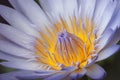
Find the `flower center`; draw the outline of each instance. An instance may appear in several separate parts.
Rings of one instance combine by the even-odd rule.
[[[80,19],[75,19],[77,18],[72,19],[70,18],[68,22],[62,19],[62,18],[59,20],[61,21],[54,24],[50,27],[46,27],[46,31],[42,32],[41,30],[40,32],[41,38],[37,38],[36,47],[35,45],[36,49],[37,59],[41,64],[48,65],[48,67],[52,68],[53,69],[59,70],[63,68],[64,67],[77,66],[78,68],[82,68],[86,66],[88,64],[92,62],[95,57],[95,41],[97,38],[96,34],[95,33],[95,26],[92,22],[91,20],[87,19],[83,21]]]

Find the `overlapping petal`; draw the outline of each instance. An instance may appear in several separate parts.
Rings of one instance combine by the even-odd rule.
[[[0,35],[4,36],[6,38],[4,39],[0,39],[0,59],[1,59],[6,61],[0,62],[0,65],[21,70],[22,71],[18,71],[2,74],[0,74],[0,80],[5,80],[12,79],[10,80],[28,79],[32,79],[43,78],[46,80],[69,80],[76,79],[80,78],[85,75],[93,79],[102,79],[106,74],[106,73],[103,68],[102,69],[99,65],[95,64],[95,62],[103,60],[109,57],[115,53],[116,51],[120,50],[120,46],[115,44],[120,40],[120,9],[119,11],[120,5],[120,1],[118,0],[39,0],[40,7],[34,0],[9,0],[9,1],[15,9],[10,8],[6,6],[0,5],[0,16],[1,16],[11,25],[0,23]],[[59,31],[56,27],[60,27],[62,25],[55,26],[56,24],[57,23],[61,21],[64,27],[69,26],[68,28],[71,29],[76,29],[70,26],[77,26],[77,28],[79,23],[79,19],[82,20],[81,26],[82,26],[81,30],[84,30],[80,32],[84,32],[86,28],[85,28],[88,23],[90,25],[89,21],[87,22],[85,26],[85,21],[86,19],[90,19],[92,24],[93,21],[96,30],[92,31],[94,35],[93,34],[92,38],[88,38],[90,43],[94,43],[95,50],[89,49],[96,52],[96,53],[89,56],[92,58],[88,58],[87,62],[91,62],[89,64],[85,63],[86,65],[81,68],[82,67],[78,67],[82,64],[73,63],[71,61],[71,66],[67,66],[67,67],[61,63],[61,64],[55,64],[55,67],[59,65],[60,69],[55,69],[50,65],[54,65],[51,61],[49,66],[45,60],[46,63],[42,63],[40,60],[41,58],[44,62],[43,58],[48,58],[48,55],[45,55],[44,52],[46,53],[49,47],[48,43],[46,42],[48,38],[46,37],[52,38],[49,40],[53,40],[51,39],[57,36],[53,35],[51,36],[49,35],[54,34],[54,27]],[[40,51],[42,55],[36,55],[36,43],[38,43],[39,42],[38,46],[43,46],[39,49],[39,53]],[[49,58],[54,59],[56,58],[54,54],[52,54],[52,58],[49,55]],[[75,23],[71,24],[71,19],[75,19]],[[90,33],[85,33],[88,37],[90,37]],[[85,43],[83,49],[87,49]],[[84,38],[83,41],[81,39],[81,45],[84,41]],[[69,34],[72,35],[72,39],[74,38],[72,33]],[[76,39],[74,40],[78,41],[77,37],[75,37]],[[53,31],[53,33],[51,32],[49,31]],[[94,38],[95,36],[95,40],[94,42]],[[35,40],[37,39],[41,41]],[[63,37],[65,36],[60,35]],[[42,33],[44,34],[39,34]],[[66,50],[67,52],[67,47]]]
[[[88,69],[87,67],[87,71],[86,75],[93,79],[98,80],[104,79],[102,78],[105,77],[106,73],[103,68],[102,68],[98,65],[96,64],[91,65]]]

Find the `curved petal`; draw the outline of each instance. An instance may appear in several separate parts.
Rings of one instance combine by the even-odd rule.
[[[20,59],[15,61],[1,62],[0,65],[1,65],[11,68],[19,69],[26,70],[41,70],[42,69],[41,64],[37,63],[39,62],[32,61]]]
[[[45,80],[61,80],[65,78],[69,73],[65,72],[67,73],[61,73],[55,74],[49,77],[44,79]]]
[[[77,67],[65,67],[67,68],[63,68],[61,71],[57,71],[59,72],[54,75],[52,75],[44,79],[45,80],[54,80],[52,79],[59,80],[66,79],[73,71],[77,69]],[[84,71],[83,70],[83,72],[84,72]]]
[[[109,57],[115,53],[116,51],[120,50],[120,45],[114,45],[107,48],[104,48],[98,55],[98,59],[95,61],[100,61],[105,59]]]
[[[114,15],[110,22],[108,26],[110,26],[107,28],[110,28],[114,30],[116,30],[118,26],[119,28],[120,26],[120,21],[119,23],[120,15],[120,11],[119,9],[116,13],[116,15]],[[119,6],[120,6],[120,5],[119,4]]]
[[[77,0],[64,0],[63,3],[64,14],[64,18],[66,18],[67,16],[67,18],[76,16],[77,18],[78,16],[77,17],[78,9],[78,5]]]
[[[95,12],[94,13],[93,20],[96,22],[100,20],[101,16],[102,16],[104,11],[110,0],[96,0]]]
[[[48,19],[47,18],[47,17],[38,4],[33,0],[29,0],[21,1],[23,0],[18,0],[16,1],[23,12],[25,16],[27,16],[30,21],[38,27],[37,30],[44,30],[45,28],[45,26],[49,26],[50,23]],[[27,7],[26,5],[27,2]]]
[[[17,2],[15,1],[17,0],[8,0],[9,2],[17,11],[22,12]]]
[[[11,26],[0,23],[0,34],[7,38],[8,39],[16,43],[17,44],[18,44],[23,47],[31,50],[34,50],[34,46],[35,38],[23,33],[20,31],[16,29]]]
[[[63,17],[64,10],[63,7],[63,0],[39,0],[40,3],[42,7],[45,12],[49,17],[52,21],[60,20],[59,19],[60,16]]]
[[[0,59],[8,61],[16,61],[23,60],[23,61],[27,59],[19,57],[14,56],[1,52],[0,53]]]
[[[8,22],[14,27],[22,31],[27,34],[34,36],[38,36],[39,33],[35,30],[33,26],[22,14],[11,8],[1,5],[0,6],[0,15]]]
[[[39,73],[35,71],[32,71],[28,70],[30,71],[24,70],[25,71],[21,70],[18,70],[20,71],[15,71],[7,73],[1,74],[0,75],[0,80],[27,80],[25,79],[29,80],[30,78],[30,80],[43,78],[47,77],[56,73],[56,71],[43,71],[45,72],[41,71],[41,73]]]
[[[83,19],[89,18],[92,19],[95,8],[95,5],[97,0],[90,0],[92,1],[88,0],[78,0],[79,2],[79,8],[81,8],[81,10],[82,10],[80,14]]]
[[[104,76],[105,78],[106,73],[103,68],[102,68],[98,65],[96,64],[95,64],[91,65],[91,66],[87,68],[87,72],[86,75],[91,78],[97,80],[101,80]]]
[[[60,20],[62,17],[65,21],[66,19],[66,21],[69,26],[70,30],[72,30],[70,23],[69,25],[70,21],[70,18],[72,18],[76,16],[77,19],[78,17],[78,7],[77,0],[49,0],[51,1],[47,0],[39,0],[39,1],[42,6],[44,10],[51,20],[53,24],[56,22],[60,21]]]
[[[29,80],[34,79],[36,79],[45,77],[49,75],[54,74],[54,72],[51,72],[51,74],[49,73],[47,73],[47,70],[44,74],[40,74],[33,71],[29,71],[23,70],[25,71],[20,70],[22,71],[15,71],[3,74],[0,74],[0,80],[24,80],[28,79],[26,80],[31,79]]]
[[[34,53],[34,52],[20,47],[18,45],[10,43],[10,42],[4,40],[0,40],[0,51],[1,51],[7,54],[20,57],[25,58],[35,58]],[[1,57],[1,53],[0,55]]]
[[[83,77],[86,73],[87,72],[86,69],[81,69],[83,70],[79,70],[74,72],[70,74],[70,78],[73,80],[79,79],[79,78]]]
[[[112,38],[113,36],[116,32],[116,31],[109,28],[110,29],[108,29],[103,33],[102,37],[99,38],[98,43],[99,44],[101,45],[99,47],[98,45],[97,52],[98,52],[102,49],[109,43],[111,39],[114,39]]]
[[[116,0],[112,1],[112,0],[106,0],[107,2],[104,1],[103,0],[100,0],[100,1],[103,1],[104,3],[100,5],[99,5],[100,7],[105,7],[105,8],[103,8],[103,9],[101,8],[102,10],[96,9],[96,10],[99,10],[98,12],[100,13],[98,13],[97,12],[95,13],[97,15],[94,17],[94,22],[96,23],[97,27],[100,30],[98,31],[98,35],[101,35],[104,31],[105,30],[108,24],[112,18],[112,17],[116,8],[117,1]],[[106,3],[106,6],[102,5]],[[98,2],[100,2],[98,1]],[[102,2],[101,2],[102,3]],[[98,3],[99,4],[99,3]],[[104,10],[104,11],[103,10]],[[103,11],[103,12],[102,11]],[[102,13],[101,13],[102,12]]]
[[[116,29],[114,33],[111,38],[111,39],[106,46],[106,47],[114,45],[118,42],[119,42],[120,38],[120,27],[116,28]]]
[[[15,77],[10,75],[5,75],[7,74],[1,75],[0,73],[0,80],[20,80]]]

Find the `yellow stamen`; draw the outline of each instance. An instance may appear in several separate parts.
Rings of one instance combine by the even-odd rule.
[[[77,20],[76,18],[70,18],[68,22],[61,18],[60,21],[61,22],[54,23],[53,26],[45,28],[47,33],[40,31],[40,37],[41,35],[42,39],[37,38],[36,46],[36,53],[38,57],[39,58],[37,58],[40,63],[45,64],[52,67],[53,69],[60,70],[62,67],[59,65],[64,65],[65,67],[74,66],[78,66],[78,62],[79,64],[79,68],[83,68],[84,67],[89,63],[88,60],[91,59],[92,59],[92,54],[95,54],[95,52],[92,52],[95,50],[95,46],[94,42],[96,38],[95,33],[94,35],[95,26],[91,20],[87,18],[86,19],[85,21],[80,20],[82,19]],[[68,23],[69,21],[69,25]]]

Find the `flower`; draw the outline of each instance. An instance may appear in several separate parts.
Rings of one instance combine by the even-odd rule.
[[[29,79],[33,79],[42,78],[46,80],[65,80],[76,79],[80,78],[85,75],[93,79],[102,79],[106,73],[103,68],[96,64],[96,62],[106,59],[120,49],[120,46],[116,44],[120,39],[120,9],[119,11],[120,5],[120,0],[39,0],[39,5],[33,0],[9,0],[9,1],[15,9],[13,9],[3,5],[0,5],[0,14],[9,24],[0,23],[0,34],[6,38],[0,40],[0,59],[6,60],[0,63],[2,65],[8,67],[17,69],[18,70],[13,72],[2,74],[0,76],[1,80],[6,80]]]

